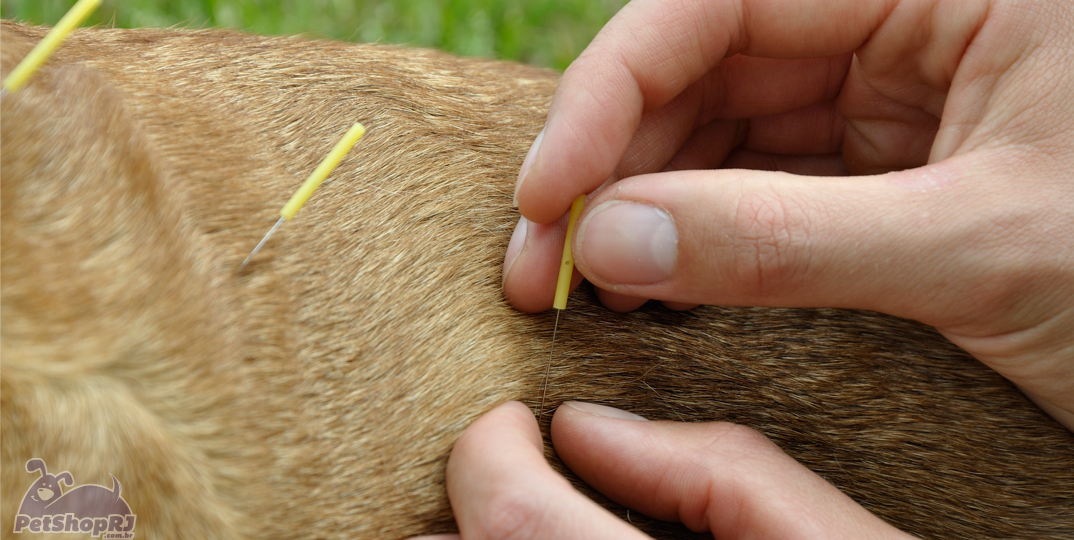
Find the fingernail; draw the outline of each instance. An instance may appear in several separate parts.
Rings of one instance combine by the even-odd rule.
[[[600,205],[589,214],[579,228],[580,254],[590,269],[600,277],[612,284],[647,284],[662,281],[670,277],[675,267],[677,252],[677,232],[669,214],[655,207],[640,203],[625,201],[610,201]]]
[[[514,208],[518,208],[518,194],[520,187],[525,179],[531,168],[535,159],[544,136],[545,131],[543,128],[535,139],[527,153],[520,170],[516,183],[513,201],[512,203]]]
[[[519,253],[520,253],[525,244],[527,236],[528,222],[524,217],[521,217],[515,228],[506,251],[504,263],[503,275],[505,279]]]
[[[568,401],[563,404],[576,410],[586,413],[598,416],[630,420],[647,421],[647,419],[641,416],[619,409],[602,405],[585,402],[572,401]]]

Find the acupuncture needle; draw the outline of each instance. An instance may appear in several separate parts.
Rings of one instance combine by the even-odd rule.
[[[241,264],[239,270],[243,269],[285,221],[291,220],[318,188],[365,133],[365,127],[360,123],[355,123],[309,176],[280,211],[280,217],[277,221]]]
[[[0,91],[0,99],[16,92],[49,58],[61,44],[70,32],[81,25],[99,6],[103,0],[79,0],[29,53],[3,81],[3,87]]]
[[[547,389],[548,378],[553,358],[555,341],[561,312],[565,309],[573,275],[574,261],[571,251],[571,242],[575,225],[579,216],[585,205],[586,194],[581,194],[572,202],[566,235],[562,255],[553,307],[557,310],[549,358],[542,385],[543,389],[539,411],[538,424],[542,420]]]

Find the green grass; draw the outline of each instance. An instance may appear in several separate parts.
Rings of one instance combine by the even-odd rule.
[[[121,27],[229,27],[262,34],[303,34],[312,37],[365,42],[385,42],[437,48],[461,55],[509,59],[562,70],[580,53],[605,22],[624,4],[625,0],[225,0],[106,0],[87,23]],[[76,0],[0,0],[0,15],[6,18],[51,25],[57,21]]]

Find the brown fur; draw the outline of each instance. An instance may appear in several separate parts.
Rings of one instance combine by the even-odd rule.
[[[537,404],[552,330],[552,316],[516,313],[502,299],[499,264],[518,214],[509,208],[514,175],[541,122],[557,79],[547,71],[499,62],[457,58],[431,51],[252,36],[232,32],[86,29],[76,32],[31,84],[2,103],[2,486],[2,535],[11,537],[15,510],[33,477],[22,468],[30,457],[43,458],[52,471],[71,470],[78,485],[120,479],[142,538],[392,538],[454,529],[442,477],[454,438],[476,417],[509,398]],[[583,289],[563,314],[549,386],[549,410],[565,399],[582,399],[625,408],[654,419],[735,421],[754,427],[877,514],[909,532],[932,538],[1069,538],[1074,528],[1074,438],[1002,379],[922,325],[877,314],[850,311],[705,308],[682,314],[652,307],[624,316],[603,311]],[[293,222],[287,223],[246,270],[236,267],[274,221],[277,210],[352,121],[364,121],[370,132]],[[1,56],[5,76],[43,34],[44,29],[3,22]],[[658,536],[686,534],[686,530],[631,514],[632,520]]]

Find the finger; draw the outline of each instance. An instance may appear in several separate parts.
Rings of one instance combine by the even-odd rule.
[[[597,296],[601,303],[610,310],[615,312],[622,313],[632,311],[639,308],[646,303],[649,299],[618,294],[613,292],[597,288],[596,291]]]
[[[597,288],[596,290],[598,298],[605,307],[612,311],[622,313],[631,311],[642,307],[649,299],[623,295]],[[676,311],[686,311],[696,307],[700,304],[692,303],[668,302],[661,303],[667,308]]]
[[[745,169],[763,171],[783,172],[805,176],[849,176],[842,154],[802,155],[794,155],[772,154],[742,149],[733,151],[719,167],[725,169]]]
[[[919,166],[927,163],[940,125],[940,116],[922,109],[919,103],[905,103],[887,98],[881,90],[867,80],[860,62],[855,60],[847,76],[847,83],[838,101],[839,114],[846,118],[843,139],[843,151],[848,169],[854,174],[876,174]]]
[[[694,531],[710,530],[717,539],[753,538],[772,539],[911,538],[870,513],[814,473],[792,459],[761,434],[742,426],[720,422],[704,423],[647,422],[631,419],[622,411],[585,403],[569,402],[558,408],[552,422],[552,436],[558,456],[581,478],[616,502],[658,519],[681,522]]]
[[[826,154],[839,152],[842,146],[844,124],[842,115],[836,110],[834,102],[824,102],[781,114],[750,119],[748,134],[744,142],[744,147],[753,151],[781,154]],[[925,164],[924,158],[917,165]]]
[[[640,539],[648,538],[578,492],[545,462],[543,444],[536,420],[528,408],[517,402],[510,402],[496,408],[479,419],[467,429],[455,444],[447,465],[447,490],[462,539],[554,538],[571,539]]]
[[[566,233],[566,215],[565,218],[551,224],[537,224],[521,218],[513,234],[506,253],[503,269],[503,287],[505,298],[512,306],[521,311],[531,313],[546,311],[552,307]],[[578,287],[583,279],[581,273],[575,270],[571,284],[571,291]]]
[[[573,248],[578,269],[597,286],[623,295],[691,303],[793,307],[844,307],[874,310],[911,318],[942,327],[953,305],[963,305],[965,298],[978,296],[962,270],[982,268],[974,264],[988,236],[969,218],[959,222],[959,209],[970,203],[959,189],[932,189],[927,182],[951,184],[960,176],[960,163],[948,161],[922,169],[871,177],[844,178],[802,177],[770,172],[732,170],[662,173],[625,179],[595,197],[580,218]],[[923,226],[935,219],[931,215],[946,218],[944,227]],[[982,190],[980,205],[990,205],[988,192]]]
[[[661,170],[668,171],[703,169],[710,169],[719,167],[727,158],[732,149],[739,145],[746,135],[747,123],[743,121],[725,120],[715,120],[697,129]]]
[[[695,134],[697,143],[689,145],[667,166],[684,169],[715,168],[722,162],[724,168],[735,168],[789,172],[793,174],[820,176],[846,176],[847,172],[840,154],[830,154],[819,156],[793,156],[768,154],[747,150],[734,151],[725,162],[726,149],[734,145],[730,141],[734,136],[736,121],[717,121],[705,126]],[[647,302],[648,298],[620,294],[597,287],[597,295],[602,304],[611,311],[623,313],[638,309]],[[699,303],[664,301],[663,306],[676,311],[686,311],[697,307]]]
[[[664,168],[664,172],[705,169],[743,169],[787,172],[798,175],[819,176],[849,176],[842,154],[836,153],[805,155],[796,155],[762,152],[741,147],[734,143],[728,143],[735,135],[735,121],[719,120],[698,129]]]
[[[665,307],[674,311],[687,311],[695,308],[701,305],[696,303],[673,302],[669,301],[661,302]]]
[[[853,0],[794,2],[739,0],[719,2],[638,0],[621,10],[566,72],[553,99],[541,144],[520,176],[515,194],[521,212],[533,221],[547,223],[565,213],[572,199],[581,193],[591,191],[615,170],[636,130],[643,112],[663,106],[727,57],[737,53],[774,58],[813,58],[847,54],[861,45],[885,17],[893,2],[860,2]]]
[[[832,58],[796,59],[790,60],[758,58],[739,55],[727,59],[664,106],[645,113],[617,169],[620,178],[659,171],[675,155],[686,140],[694,135],[698,128],[717,119],[742,119],[760,116],[785,114],[820,103],[832,104],[840,89],[850,64],[850,54]],[[705,144],[711,148],[723,148],[724,153],[737,143],[720,133]],[[816,138],[818,132],[810,130],[802,134],[811,139]],[[736,126],[733,121],[726,125]]]

